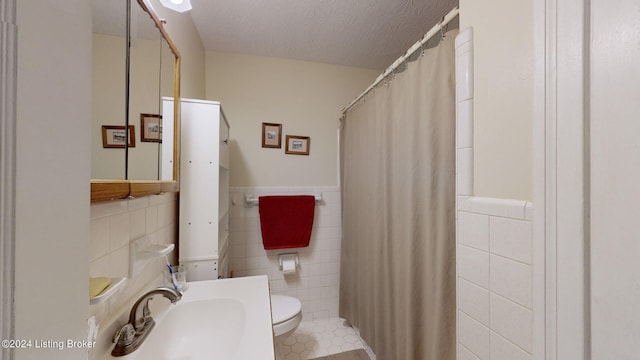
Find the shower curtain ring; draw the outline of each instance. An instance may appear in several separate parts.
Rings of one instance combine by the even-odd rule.
[[[448,25],[449,24],[444,25],[444,21],[445,19],[444,16],[441,20],[440,25],[441,38],[441,42],[445,40],[445,32],[447,31]]]

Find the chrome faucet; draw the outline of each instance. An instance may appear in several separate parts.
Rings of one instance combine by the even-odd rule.
[[[181,299],[182,295],[179,291],[170,288],[162,287],[150,291],[141,296],[134,304],[131,310],[129,318],[129,322],[116,331],[113,337],[113,342],[117,343],[111,353],[112,356],[124,356],[136,350],[142,343],[155,325],[155,322],[151,316],[148,305],[153,296],[159,294],[170,300],[174,304]]]

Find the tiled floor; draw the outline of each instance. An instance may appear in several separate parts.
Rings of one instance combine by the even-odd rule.
[[[292,335],[285,339],[283,343],[277,346],[277,360],[305,360],[356,349],[365,348],[364,344],[356,333],[354,329],[349,326],[345,320],[338,318],[330,318],[332,319],[310,320],[303,320],[296,331]]]

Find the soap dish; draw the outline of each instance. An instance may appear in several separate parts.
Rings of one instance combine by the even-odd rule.
[[[175,244],[169,244],[167,245],[148,245],[144,248],[139,250],[138,255],[140,260],[166,256],[174,250]]]
[[[104,301],[118,291],[121,286],[126,282],[127,278],[121,277],[123,278],[111,278],[111,284],[104,290],[98,295],[94,297],[90,297],[90,305],[98,304]]]
[[[130,242],[129,261],[129,278],[133,278],[140,273],[149,260],[164,257],[171,253],[175,249],[175,244],[166,244],[160,245],[152,244],[148,236],[145,236]]]

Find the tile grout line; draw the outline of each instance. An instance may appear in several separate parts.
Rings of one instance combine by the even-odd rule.
[[[512,341],[508,339],[501,334],[495,331],[496,330],[489,329],[490,333],[491,336],[491,332],[502,339],[528,355],[532,356],[532,354],[528,351],[524,349],[520,346],[516,344]]]

